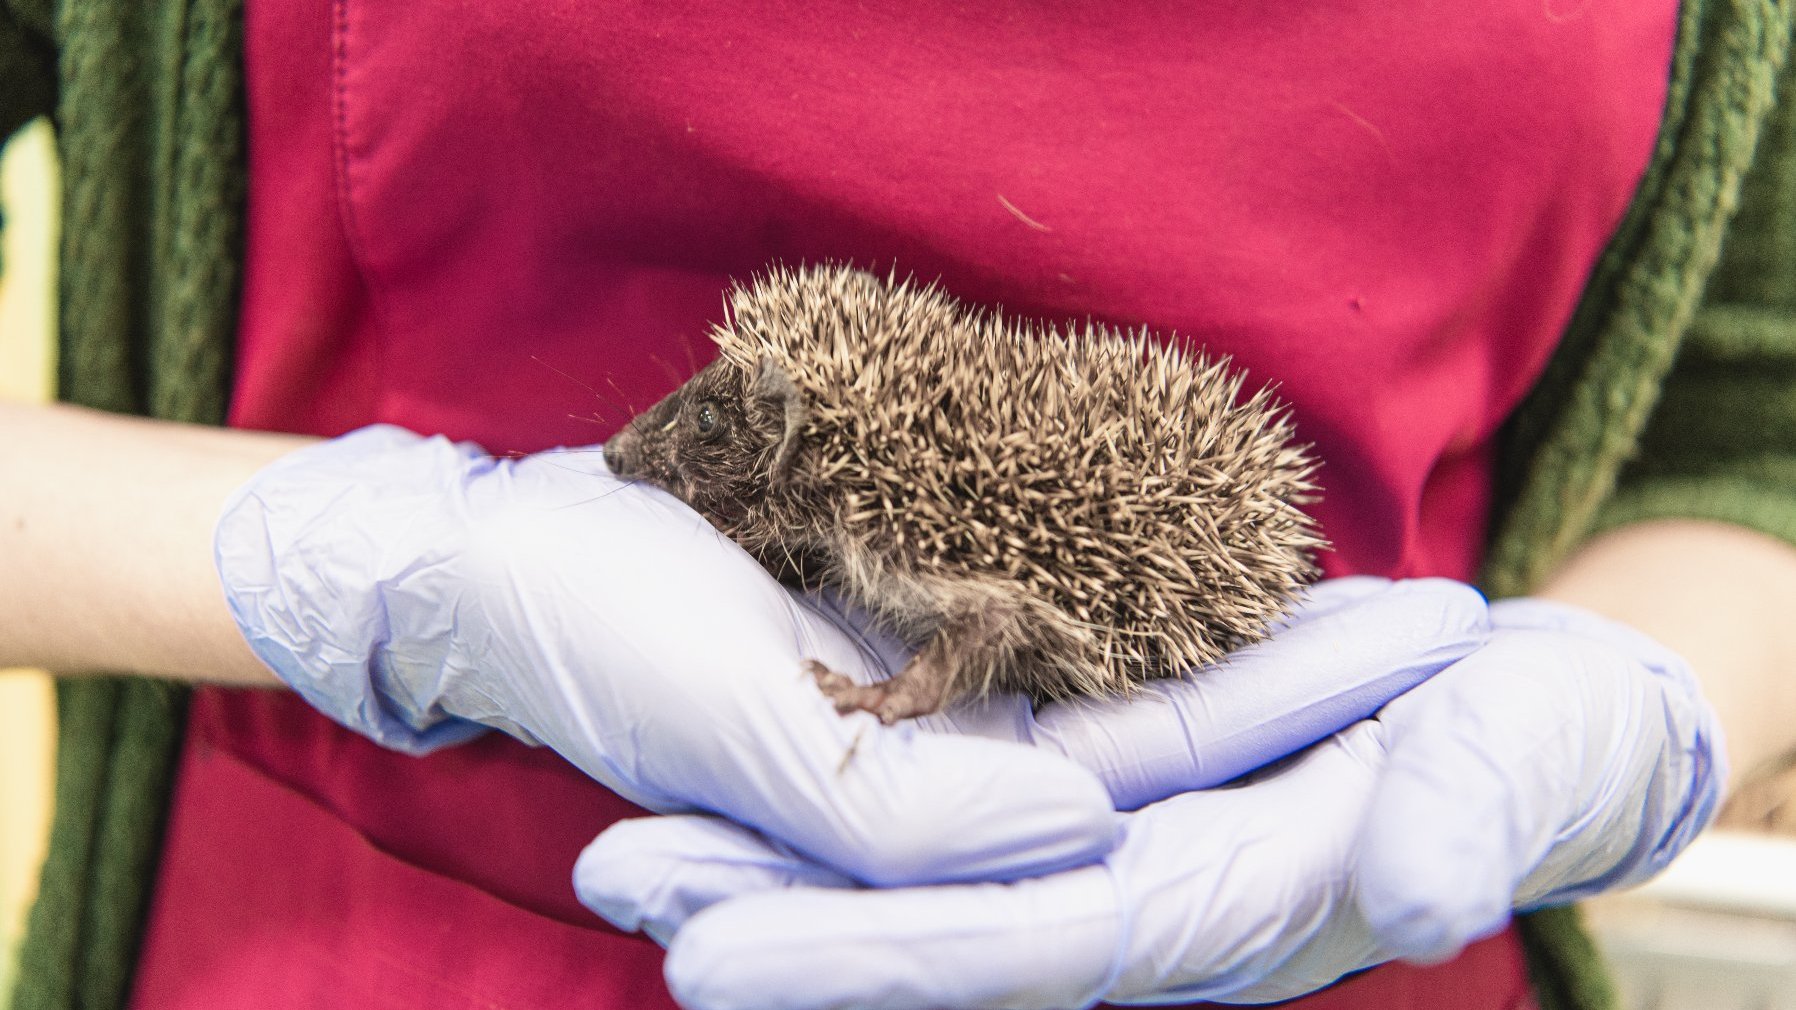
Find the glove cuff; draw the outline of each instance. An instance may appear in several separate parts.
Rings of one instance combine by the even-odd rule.
[[[252,650],[282,680],[322,714],[386,747],[418,755],[480,735],[484,727],[446,714],[440,707],[439,672],[453,620],[439,608],[391,607],[394,595],[416,590],[454,552],[461,525],[448,503],[471,469],[487,457],[477,446],[423,437],[394,426],[376,425],[291,453],[263,469],[228,499],[215,529],[214,556],[229,609]],[[393,616],[420,610],[403,627]]]

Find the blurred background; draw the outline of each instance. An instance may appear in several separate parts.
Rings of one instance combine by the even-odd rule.
[[[47,124],[40,121],[15,137],[0,157],[0,207],[6,215],[0,234],[0,399],[48,399],[52,392],[53,275],[54,215],[57,188],[51,132]],[[0,1007],[10,1000],[13,956],[42,856],[50,806],[53,711],[48,679],[35,671],[0,670]]]
[[[1616,973],[1627,1010],[1796,1010],[1796,762],[1763,770],[1725,812],[1723,829],[1707,832],[1662,877],[1642,888],[1587,904],[1587,916]],[[54,272],[57,178],[49,126],[40,122],[18,135],[0,157],[0,206],[6,213],[0,249],[0,399],[47,400],[53,391]],[[14,952],[42,858],[50,810],[54,714],[49,680],[39,672],[0,670],[0,1010],[9,1002]]]
[[[1722,812],[1718,825],[1704,834],[1662,875],[1642,887],[1586,903],[1586,920],[1614,970],[1626,1010],[1796,1010],[1796,755],[1788,755],[1748,776]]]

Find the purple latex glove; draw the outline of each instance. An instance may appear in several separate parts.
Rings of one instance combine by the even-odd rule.
[[[1524,599],[1490,606],[1488,628],[1458,662],[1320,745],[1235,787],[1181,793],[1128,814],[1122,843],[1101,863],[1010,883],[868,890],[728,821],[698,817],[642,819],[613,826],[580,859],[575,885],[590,908],[670,944],[667,978],[681,1004],[700,1010],[768,1008],[1080,1007],[1095,1002],[1273,1002],[1315,990],[1349,972],[1393,958],[1440,959],[1504,925],[1512,910],[1563,901],[1642,879],[1661,868],[1711,819],[1724,777],[1716,723],[1681,659],[1639,633],[1573,608]],[[1125,806],[1162,792],[1183,774],[1195,785],[1212,781],[1210,754],[1232,749],[1226,718],[1237,691],[1196,678],[1137,702],[1045,711],[1026,732],[1093,767]],[[1321,587],[1317,595],[1342,594],[1347,622],[1307,613],[1255,653],[1276,656],[1293,633],[1332,639],[1309,655],[1355,655],[1417,627],[1401,606],[1378,618],[1365,608],[1401,591],[1434,600],[1433,583],[1385,586],[1354,581],[1343,588]],[[1449,634],[1423,651],[1454,653]],[[1305,723],[1297,708],[1272,725]]]
[[[864,679],[888,675],[905,658],[894,644],[869,641],[828,602],[789,592],[682,504],[652,487],[615,480],[596,451],[560,451],[503,461],[467,445],[377,426],[299,451],[268,467],[228,502],[215,539],[225,595],[249,643],[277,674],[322,712],[388,746],[423,752],[494,727],[552,747],[596,779],[651,810],[716,812],[758,829],[834,872],[882,884],[1014,878],[1092,862],[1114,846],[1120,822],[1114,809],[1227,778],[1306,745],[1363,716],[1471,647],[1482,633],[1483,605],[1473,592],[1450,584],[1336,586],[1319,592],[1276,639],[1209,674],[1193,692],[1158,693],[1100,719],[1057,707],[1036,718],[1025,698],[1002,697],[895,727],[837,714],[799,666],[808,657]],[[1342,630],[1371,621],[1387,632],[1344,649]]]
[[[786,589],[684,505],[653,487],[618,481],[594,449],[495,460],[474,446],[376,426],[295,452],[264,469],[228,503],[214,538],[226,598],[251,647],[279,676],[322,712],[388,746],[418,752],[466,739],[490,726],[553,748],[598,781],[651,810],[716,812],[766,831],[840,871],[886,883],[1014,877],[1092,862],[1116,842],[1116,813],[1096,777],[1057,754],[998,741],[905,728],[882,732],[840,717],[800,666],[810,656],[870,677],[873,662],[835,622]]]

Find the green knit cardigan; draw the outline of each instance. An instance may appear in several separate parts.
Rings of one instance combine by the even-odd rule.
[[[1596,531],[1652,517],[1694,516],[1741,524],[1796,543],[1796,101],[1778,104],[1792,24],[1787,1],[1687,0],[1681,12],[1666,107],[1653,159],[1624,220],[1607,247],[1546,374],[1504,431],[1484,588],[1495,596],[1525,593]],[[54,118],[65,178],[60,283],[60,395],[66,400],[111,410],[215,424],[224,417],[240,264],[245,171],[240,0],[0,0],[0,138],[38,114]],[[183,723],[182,692],[135,679],[64,683],[58,690],[61,722],[53,842],[21,955],[15,1010],[111,1010],[126,1002]],[[1523,932],[1543,1009],[1612,1007],[1614,996],[1570,909],[1524,916]]]

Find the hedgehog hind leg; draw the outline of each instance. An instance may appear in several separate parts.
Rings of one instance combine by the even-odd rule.
[[[807,661],[806,668],[816,679],[819,687],[841,714],[864,711],[877,715],[884,724],[891,725],[903,719],[935,713],[952,701],[949,685],[952,679],[940,667],[921,662],[920,656],[892,679],[867,685],[860,685],[816,661]]]
[[[805,664],[824,693],[844,715],[855,711],[869,711],[887,724],[936,712],[965,696],[992,686],[1008,686],[1023,630],[1022,609],[988,598],[954,609],[935,634],[899,673],[888,680],[863,686],[813,660]]]

